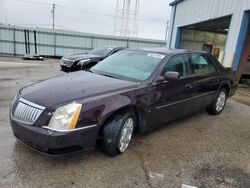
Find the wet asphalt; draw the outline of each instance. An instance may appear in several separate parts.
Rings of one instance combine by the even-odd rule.
[[[181,183],[200,187],[241,188],[250,188],[250,107],[232,100],[228,100],[226,107],[222,114],[218,116],[212,116],[207,114],[204,110],[197,114],[167,125],[150,133],[142,135],[135,135],[129,148],[124,154],[112,158],[104,154],[98,149],[86,152],[80,152],[65,156],[57,157],[46,156],[34,151],[16,139],[13,135],[10,127],[9,118],[9,110],[12,100],[18,89],[31,82],[57,75],[62,74],[59,70],[59,60],[40,61],[36,62],[26,60],[24,64],[20,59],[0,58],[0,172],[0,187],[76,187],[163,187],[170,188],[181,187]]]

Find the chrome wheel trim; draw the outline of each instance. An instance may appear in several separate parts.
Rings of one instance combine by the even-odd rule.
[[[133,118],[129,117],[131,118],[128,118],[124,124],[124,125],[121,132],[120,137],[118,144],[118,148],[121,153],[122,153],[127,149],[131,139],[133,133],[134,127],[134,122]]]
[[[218,112],[222,111],[225,105],[226,99],[226,95],[224,91],[221,91],[218,96],[217,98],[216,105],[216,111]]]

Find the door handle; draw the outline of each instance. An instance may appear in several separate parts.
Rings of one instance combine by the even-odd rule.
[[[188,85],[185,85],[185,89],[192,89],[194,87],[190,84],[186,84]]]

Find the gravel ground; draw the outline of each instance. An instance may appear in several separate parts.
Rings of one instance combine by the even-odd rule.
[[[21,60],[12,58],[0,58],[0,170],[0,187],[113,187],[165,187],[169,188],[180,187],[182,183],[199,187],[242,188],[250,188],[250,107],[232,100],[228,100],[227,106],[222,114],[218,116],[212,116],[203,111],[198,114],[176,122],[144,135],[136,135],[133,139],[130,148],[123,154],[119,156],[111,158],[102,153],[99,149],[88,152],[81,152],[61,157],[49,157],[32,150],[24,145],[13,136],[10,126],[8,117],[9,109],[11,102],[18,89],[30,82],[60,74],[65,74],[59,71],[59,60],[29,61],[22,62]]]

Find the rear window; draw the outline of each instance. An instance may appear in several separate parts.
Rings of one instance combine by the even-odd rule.
[[[205,74],[209,73],[216,72],[216,68],[215,66],[208,57],[204,54],[191,54],[191,56],[193,63],[194,70],[194,74]]]

